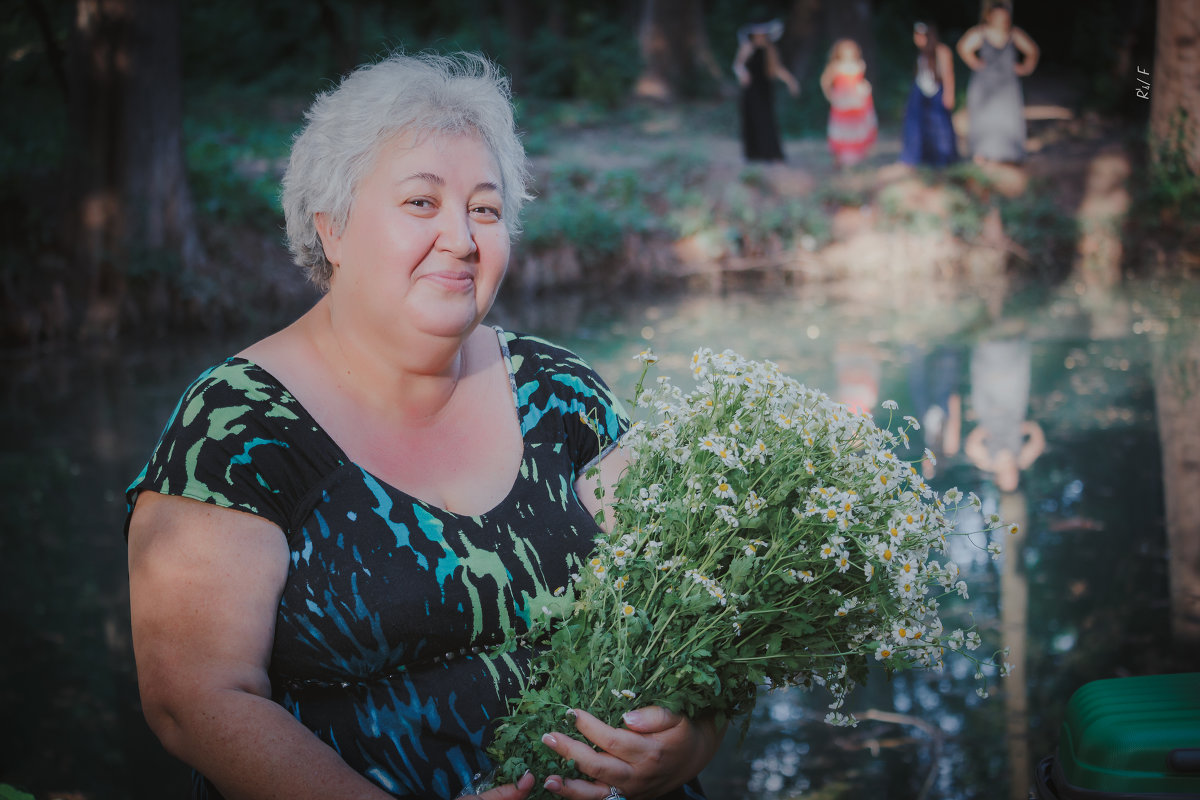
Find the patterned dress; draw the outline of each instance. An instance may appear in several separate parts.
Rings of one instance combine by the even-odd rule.
[[[453,798],[491,765],[485,753],[492,721],[507,711],[507,699],[519,693],[528,662],[528,649],[491,659],[485,651],[510,632],[527,632],[530,616],[580,568],[599,529],[574,492],[575,479],[604,453],[598,434],[580,420],[580,413],[590,418],[606,442],[616,441],[629,424],[621,405],[596,374],[574,354],[537,338],[496,330],[508,370],[524,448],[519,474],[509,494],[495,508],[477,516],[454,514],[405,494],[354,463],[277,380],[256,364],[235,356],[203,373],[184,394],[145,469],[128,489],[130,511],[140,491],[155,491],[249,512],[276,523],[287,538],[291,563],[279,608],[270,667],[273,697],[363,775],[396,797]],[[194,797],[219,798],[216,788],[197,775]],[[673,796],[699,796],[686,786]]]
[[[854,166],[865,159],[876,140],[878,125],[870,86],[861,70],[851,71],[839,71],[833,78],[829,93],[831,107],[827,131],[828,143],[836,163],[841,166]]]

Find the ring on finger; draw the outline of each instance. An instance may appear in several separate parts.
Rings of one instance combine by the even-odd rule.
[[[627,800],[622,793],[617,787],[610,785],[609,790],[609,794],[602,800]]]

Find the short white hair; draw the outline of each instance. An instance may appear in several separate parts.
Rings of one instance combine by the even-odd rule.
[[[320,211],[329,215],[335,231],[344,230],[359,183],[374,164],[380,147],[398,134],[465,133],[479,135],[497,162],[502,186],[503,217],[511,239],[520,232],[519,213],[522,203],[529,199],[527,159],[515,127],[509,84],[496,65],[480,54],[460,53],[449,56],[426,53],[415,55],[395,54],[377,63],[363,66],[346,76],[336,88],[318,95],[306,114],[306,123],[293,142],[289,163],[283,179],[281,200],[285,216],[288,245],[295,261],[319,288],[327,291],[332,272],[315,225],[314,215]]]

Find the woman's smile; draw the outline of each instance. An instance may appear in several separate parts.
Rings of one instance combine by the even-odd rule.
[[[475,285],[474,273],[462,270],[444,270],[424,274],[417,279],[422,280],[427,280],[452,292],[473,292]]]

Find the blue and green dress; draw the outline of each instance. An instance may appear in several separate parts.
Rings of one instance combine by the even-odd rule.
[[[233,357],[203,373],[184,394],[144,470],[127,490],[130,512],[141,491],[155,491],[248,512],[274,522],[287,538],[291,562],[278,611],[269,671],[274,698],[362,774],[396,797],[454,798],[479,775],[492,769],[485,751],[493,721],[507,712],[507,700],[520,692],[530,653],[526,648],[494,658],[486,652],[510,631],[522,634],[547,597],[563,590],[588,556],[599,529],[574,492],[575,482],[629,426],[626,411],[600,378],[574,354],[536,337],[497,330],[524,442],[520,472],[508,495],[494,508],[480,515],[458,515],[414,498],[355,464],[274,376],[246,359]],[[193,796],[218,798],[215,788],[198,776]],[[696,796],[693,785],[674,796]]]

